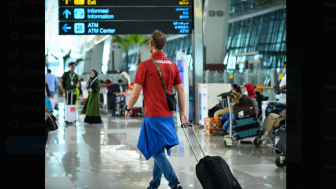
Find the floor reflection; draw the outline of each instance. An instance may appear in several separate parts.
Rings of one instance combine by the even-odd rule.
[[[102,114],[102,124],[87,124],[83,122],[85,116],[77,114],[78,121],[74,124],[65,124],[64,119],[63,104],[59,103],[59,108],[61,111],[56,113],[59,124],[59,129],[49,133],[45,158],[46,182],[53,178],[69,178],[73,184],[73,188],[121,188],[125,189],[142,188],[147,188],[152,178],[152,172],[154,164],[152,159],[147,161],[138,149],[137,144],[143,118],[140,117],[132,118],[132,122],[128,122],[122,117],[113,117],[109,114]],[[239,144],[237,141],[232,148],[225,148],[223,138],[219,136],[204,136],[203,129],[196,129],[196,133],[206,154],[212,156],[220,156],[225,159],[230,166],[233,173],[243,188],[256,189],[265,188],[286,188],[286,168],[277,168],[274,164],[275,154],[272,149],[258,148],[248,144]],[[179,137],[180,144],[172,149],[169,159],[181,183],[184,188],[202,188],[196,176],[195,170],[196,160],[192,152],[181,128],[176,126],[176,131]],[[187,131],[198,159],[204,157],[194,136],[193,131]],[[169,188],[168,183],[163,177],[160,188]],[[81,111],[82,106],[78,105],[78,111]]]

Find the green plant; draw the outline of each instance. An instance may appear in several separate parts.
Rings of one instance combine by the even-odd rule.
[[[126,57],[126,72],[128,72],[128,51],[131,45],[130,41],[125,37],[127,36],[114,35],[112,39],[112,43],[116,43],[125,51]]]
[[[69,52],[65,54],[62,58],[63,58],[63,68],[65,72],[65,65],[66,61],[70,58],[71,52],[71,50],[69,50]],[[50,55],[53,56],[57,61],[59,58],[52,54]],[[64,54],[62,48],[61,50],[62,54]]]
[[[81,62],[85,60],[82,58],[80,58],[76,60],[76,65],[77,65]]]
[[[138,45],[137,56],[137,64],[139,65],[141,62],[141,56],[142,52],[141,51],[141,47],[148,48],[150,39],[150,37],[146,35],[127,35],[126,38],[132,46],[133,45]]]

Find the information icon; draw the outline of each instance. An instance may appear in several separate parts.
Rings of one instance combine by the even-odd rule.
[[[74,33],[78,34],[82,34],[85,33],[85,24],[83,23],[75,23],[74,26]]]
[[[75,8],[74,11],[74,18],[77,19],[84,19],[85,15],[84,8]]]

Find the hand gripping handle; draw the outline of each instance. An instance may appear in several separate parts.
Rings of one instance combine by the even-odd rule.
[[[195,135],[197,141],[199,145],[199,147],[200,147],[203,154],[205,157],[205,154],[203,148],[202,148],[198,138],[192,124],[190,123],[184,123],[186,124],[182,124],[181,127],[182,127],[186,137],[188,141],[190,147],[195,157],[197,162],[199,162],[199,160],[198,160],[195,152],[191,144],[188,136],[185,130],[184,126],[186,126],[191,127]]]

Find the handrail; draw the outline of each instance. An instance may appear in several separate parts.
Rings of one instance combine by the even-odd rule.
[[[274,87],[264,87],[264,89],[274,89]],[[246,88],[244,86],[240,86],[240,88]]]

